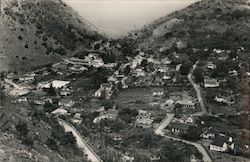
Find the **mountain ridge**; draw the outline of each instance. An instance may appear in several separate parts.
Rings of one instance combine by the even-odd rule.
[[[62,1],[60,0],[36,0],[32,1],[24,0],[4,0],[2,4],[2,11],[1,18],[2,16],[0,44],[2,44],[0,51],[1,70],[27,71],[47,64],[59,61],[66,55],[71,55],[76,50],[90,47],[91,43],[103,36],[98,34],[97,29],[86,20],[81,17],[71,8]]]

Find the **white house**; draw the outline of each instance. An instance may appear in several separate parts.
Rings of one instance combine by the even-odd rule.
[[[38,89],[49,88],[52,86],[52,87],[57,89],[61,88],[65,88],[70,82],[71,81],[64,81],[58,80],[54,80],[48,83],[45,83],[41,82],[43,83],[38,83],[38,88],[37,86]]]
[[[205,139],[213,139],[215,136],[217,131],[213,129],[215,128],[211,127],[210,128],[204,131],[200,136]]]
[[[207,88],[212,88],[219,87],[220,82],[216,79],[210,78],[206,78],[208,79],[204,79],[204,87]]]
[[[65,89],[67,88],[63,89],[60,91],[60,95],[62,96],[66,96],[71,95],[72,91],[69,89]]]
[[[83,119],[81,118],[81,114],[80,113],[76,113],[72,118],[71,121],[76,124],[81,124]]]
[[[55,110],[50,113],[57,116],[62,115],[67,115],[68,113],[68,111],[64,109],[60,108],[59,108]]]
[[[212,63],[211,61],[207,63],[207,68],[210,69],[216,69],[216,65],[214,63],[213,65],[213,61]]]
[[[58,103],[59,106],[70,107],[72,107],[73,106],[75,102],[73,100],[69,99],[61,99]]]

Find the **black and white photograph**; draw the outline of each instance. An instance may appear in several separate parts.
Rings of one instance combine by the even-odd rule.
[[[0,0],[0,162],[250,162],[250,66],[250,0]]]

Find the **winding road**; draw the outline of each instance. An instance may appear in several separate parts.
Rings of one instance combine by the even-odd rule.
[[[194,88],[196,92],[198,100],[200,104],[201,108],[201,112],[196,113],[193,115],[198,116],[202,116],[206,114],[207,114],[207,109],[206,109],[204,101],[202,95],[200,88],[200,86],[194,82],[192,78],[193,72],[196,68],[198,63],[198,60],[193,66],[193,67],[189,74],[188,73],[188,78],[190,82]]]
[[[165,135],[165,132],[164,134],[163,129],[167,127],[171,122],[174,116],[174,114],[167,114],[166,118],[163,119],[163,120],[155,130],[154,129],[155,134],[160,135],[163,137],[167,138],[168,139],[180,142],[185,143],[189,145],[191,145],[197,148],[198,151],[202,154],[203,158],[203,162],[212,162],[212,160],[207,152],[204,147],[200,144],[193,142],[177,138]]]
[[[163,129],[167,127],[171,122],[175,115],[173,114],[167,114],[167,115],[158,126],[159,127],[156,127],[154,131],[155,133],[155,134],[163,136],[164,134]]]
[[[88,160],[90,160],[92,162],[103,162],[100,158],[92,149],[82,137],[81,135],[72,124],[68,123],[68,122],[61,119],[58,119],[59,124],[64,128],[66,132],[72,132],[73,135],[76,139],[77,144],[79,148],[83,149],[84,152],[87,156]]]
[[[177,138],[172,137],[164,135],[163,137],[167,138],[171,140],[177,141],[188,144],[188,145],[192,145],[198,149],[198,150],[202,155],[203,156],[202,161],[205,162],[212,162],[212,160],[207,152],[204,147],[200,144],[193,142],[185,140],[184,140]]]

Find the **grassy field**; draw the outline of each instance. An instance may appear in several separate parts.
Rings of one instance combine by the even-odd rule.
[[[119,92],[115,97],[114,95],[114,101],[119,105],[125,108],[131,108],[139,110],[139,109],[150,110],[160,108],[160,106],[158,103],[164,102],[164,99],[157,98],[153,96],[153,92],[160,91],[164,90],[163,89],[163,88],[158,87],[156,88],[136,88],[123,90]]]

